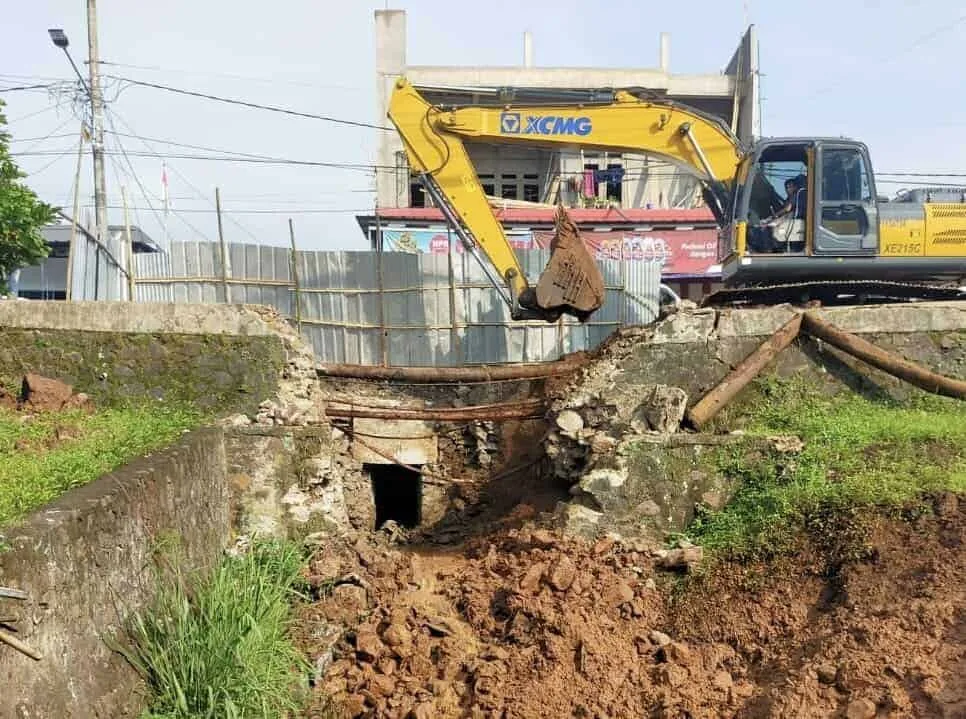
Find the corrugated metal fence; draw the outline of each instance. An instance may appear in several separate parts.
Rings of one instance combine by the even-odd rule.
[[[135,259],[136,300],[145,301],[254,303],[272,306],[299,327],[321,361],[394,366],[453,366],[553,360],[569,352],[594,348],[620,326],[648,324],[657,316],[660,285],[660,263],[636,261],[602,261],[600,265],[608,289],[605,304],[585,325],[566,317],[557,323],[512,321],[505,305],[473,257],[459,252],[448,255],[366,251],[348,252],[299,251],[294,254],[286,248],[243,244],[227,244],[227,266],[223,266],[219,244],[187,242],[173,244],[167,253],[138,255]],[[528,276],[534,282],[549,258],[549,250],[518,250],[518,255]]]

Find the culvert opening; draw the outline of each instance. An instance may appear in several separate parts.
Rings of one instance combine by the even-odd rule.
[[[375,530],[380,529],[386,521],[392,520],[401,526],[409,528],[417,527],[421,520],[422,490],[422,474],[394,464],[367,464],[366,468],[370,476],[375,508]]]

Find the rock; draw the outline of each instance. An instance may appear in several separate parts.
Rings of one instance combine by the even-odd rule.
[[[663,433],[673,433],[679,428],[684,416],[687,403],[687,395],[682,388],[656,384],[646,400],[638,408],[635,414],[642,414],[651,430]]]
[[[367,590],[363,587],[355,584],[339,584],[332,591],[332,597],[342,608],[354,614],[359,614],[367,610],[369,606]]]
[[[58,411],[64,408],[70,400],[72,395],[72,387],[61,381],[30,373],[23,377],[21,389],[21,401],[30,409],[37,410]]]
[[[388,676],[392,676],[397,668],[397,662],[390,657],[384,656],[377,661],[376,668],[381,674]]]
[[[392,623],[387,627],[382,636],[383,641],[401,658],[406,658],[412,653],[412,637],[410,632],[404,625],[397,623]]]
[[[554,535],[549,531],[545,529],[538,529],[532,532],[530,540],[533,545],[543,548],[549,548],[555,545],[556,541]]]
[[[621,582],[615,587],[615,596],[620,603],[633,601],[634,597],[634,592],[632,588],[625,583]]]
[[[765,437],[774,450],[781,453],[800,453],[804,448],[804,444],[800,437],[793,435],[777,435]]]
[[[576,576],[576,567],[573,561],[566,555],[562,555],[550,568],[547,579],[550,585],[555,589],[559,591],[566,591],[573,583]]]
[[[407,719],[435,719],[437,715],[434,701],[420,703],[412,709]]]
[[[651,499],[647,499],[637,505],[636,510],[641,516],[650,517],[657,517],[661,512],[661,508],[656,502]]]
[[[536,592],[547,568],[546,562],[539,562],[530,566],[520,582],[520,588],[525,591],[532,593]]]
[[[691,546],[670,550],[659,562],[660,566],[667,569],[684,569],[689,570],[703,560],[703,548],[699,546]]]
[[[593,453],[600,455],[604,455],[613,451],[619,443],[617,439],[605,433],[599,432],[594,434],[590,441],[590,446]]]
[[[656,581],[650,576],[645,582],[645,588],[651,591],[657,591],[657,586]]]
[[[820,682],[827,685],[831,685],[835,684],[837,671],[836,667],[830,664],[822,664],[816,667],[816,673]]]
[[[615,540],[611,537],[604,537],[595,543],[592,549],[593,556],[601,556],[611,551],[615,544]]]
[[[565,435],[574,438],[580,430],[584,428],[584,420],[578,413],[572,410],[564,410],[559,413],[555,419],[557,425]]]
[[[666,634],[657,630],[652,630],[648,636],[651,642],[659,647],[663,647],[671,643],[671,638]]]
[[[727,691],[732,687],[734,682],[731,674],[725,670],[721,670],[716,672],[712,680],[712,685],[716,688],[723,691]]]
[[[861,698],[853,700],[849,703],[846,709],[846,719],[874,719],[877,712],[876,705],[868,699]]]
[[[16,410],[18,406],[18,401],[16,397],[8,392],[2,387],[0,387],[0,409]]]
[[[728,498],[726,495],[720,492],[710,491],[706,491],[701,494],[700,501],[702,505],[713,511],[719,511],[727,504]]]
[[[674,688],[682,685],[687,682],[689,674],[687,668],[673,664],[663,664],[657,669],[655,678],[657,683]]]
[[[569,502],[559,502],[555,510],[556,522],[565,533],[592,538],[596,538],[599,532],[599,523],[604,513],[592,509],[583,505]]]
[[[395,690],[396,685],[396,681],[388,675],[378,674],[371,679],[369,685],[370,689],[375,695],[383,697],[388,697],[392,695]]]
[[[691,656],[690,651],[687,645],[681,642],[672,641],[660,649],[660,658],[664,661],[680,665],[685,666],[690,662]]]
[[[361,716],[365,713],[366,707],[366,701],[364,696],[360,694],[352,694],[343,702],[343,708],[346,715],[353,718]]]
[[[939,343],[940,348],[944,350],[950,350],[955,348],[957,343],[955,337],[948,335],[943,335],[940,340]]]
[[[236,414],[229,417],[226,421],[226,425],[233,427],[241,427],[250,425],[251,422],[248,416],[244,414]]]
[[[385,646],[373,629],[367,628],[361,628],[356,634],[355,645],[357,654],[362,661],[374,662],[381,657],[385,650]]]

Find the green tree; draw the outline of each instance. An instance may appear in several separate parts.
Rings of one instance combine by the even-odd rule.
[[[9,156],[10,135],[5,131],[6,119],[3,113],[4,102],[0,100],[0,295],[8,290],[7,281],[13,271],[19,268],[36,264],[48,256],[49,248],[41,232],[42,226],[51,222],[55,217],[57,209],[40,201],[36,194],[21,181],[26,176]]]

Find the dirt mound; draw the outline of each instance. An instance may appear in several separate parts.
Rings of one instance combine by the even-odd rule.
[[[0,408],[25,411],[33,413],[42,412],[61,411],[74,408],[93,409],[93,405],[87,394],[74,392],[72,387],[64,382],[37,374],[31,373],[23,376],[19,396],[14,396],[0,386]]]
[[[950,495],[940,503],[937,515],[910,522],[879,518],[862,553],[844,562],[826,547],[816,544],[763,579],[762,568],[725,565],[683,590],[645,548],[603,540],[593,544],[532,528],[506,530],[447,551],[401,546],[368,539],[330,550],[313,564],[314,582],[327,587],[325,598],[305,608],[303,627],[344,623],[349,628],[325,660],[319,695],[330,695],[346,716],[399,717],[783,717],[966,716],[966,569],[964,508]],[[318,655],[318,645],[307,635],[302,642]]]

